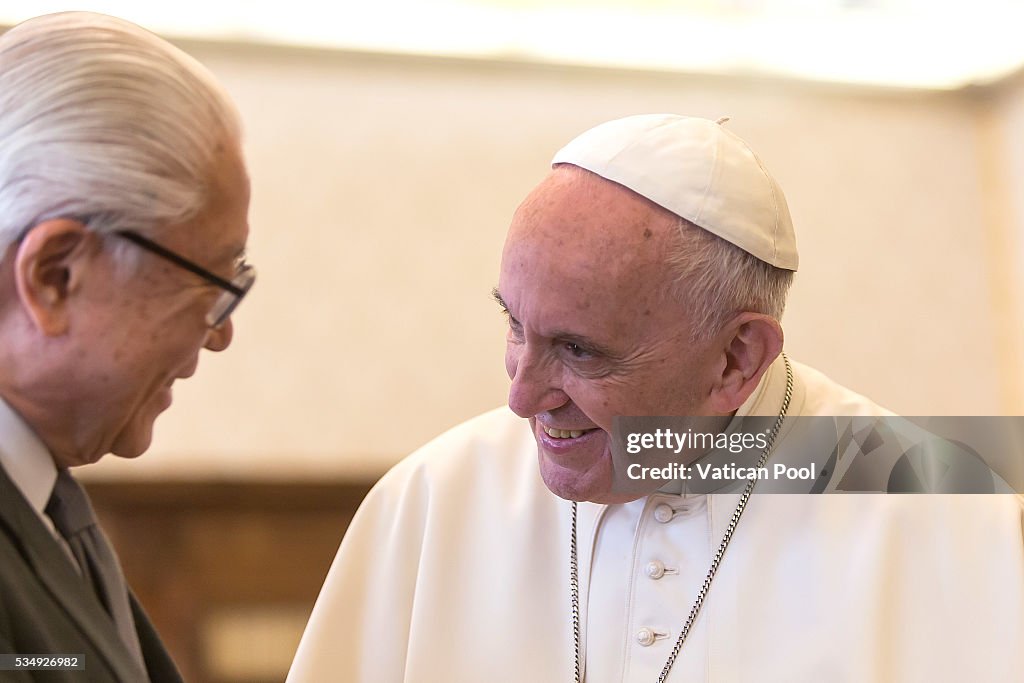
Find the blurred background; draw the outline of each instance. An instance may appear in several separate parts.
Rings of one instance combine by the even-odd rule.
[[[189,680],[212,683],[281,681],[344,529],[364,493],[389,466],[441,431],[505,401],[504,321],[488,292],[495,283],[505,229],[518,202],[545,174],[552,154],[576,134],[602,121],[635,113],[668,112],[731,120],[727,126],[751,144],[785,189],[798,233],[801,263],[784,322],[789,354],[907,416],[1024,414],[1024,301],[1020,284],[1024,258],[1024,8],[1018,2],[883,0],[422,0],[243,2],[180,0],[172,3],[80,2],[73,7],[120,15],[170,39],[209,67],[233,96],[242,114],[252,186],[250,258],[260,272],[255,290],[235,316],[235,340],[229,353],[204,356],[197,376],[175,387],[175,407],[159,419],[153,449],[134,463],[108,458],[83,474],[130,577]],[[0,2],[0,24],[8,26],[38,14],[72,8],[62,2]]]

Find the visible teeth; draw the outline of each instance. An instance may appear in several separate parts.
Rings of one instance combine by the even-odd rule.
[[[576,438],[580,436],[584,433],[584,430],[565,430],[543,427],[545,433],[554,438],[563,439],[572,438]]]

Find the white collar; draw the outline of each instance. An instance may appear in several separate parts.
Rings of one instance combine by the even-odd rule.
[[[57,478],[57,468],[49,451],[40,439],[16,412],[0,396],[0,464],[12,481],[36,512],[42,517]]]

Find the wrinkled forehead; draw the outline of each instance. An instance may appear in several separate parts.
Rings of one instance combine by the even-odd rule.
[[[668,258],[678,236],[679,218],[622,186],[575,167],[556,167],[530,194],[517,211],[511,223],[503,254],[499,285],[502,289],[527,285],[532,289],[549,292],[580,302],[602,299],[608,302],[650,299],[653,293],[666,291],[671,280]]]
[[[590,263],[591,267],[607,270],[620,265],[631,267],[653,266],[664,262],[678,235],[679,218],[629,189],[575,166],[561,165],[554,168],[542,182],[530,193],[517,210],[511,223],[505,248],[534,246],[559,250],[565,258],[573,257]]]

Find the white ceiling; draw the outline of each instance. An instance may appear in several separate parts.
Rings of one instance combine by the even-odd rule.
[[[951,89],[996,81],[1024,66],[1024,0],[587,0],[337,0],[244,1],[240,0],[181,0],[154,2],[146,0],[96,0],[75,6],[125,17],[165,35],[403,53],[491,58],[719,74],[766,75],[825,82],[928,89]],[[11,24],[37,14],[68,9],[68,3],[48,0],[0,1],[0,23]]]

